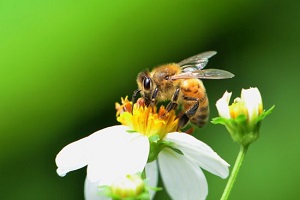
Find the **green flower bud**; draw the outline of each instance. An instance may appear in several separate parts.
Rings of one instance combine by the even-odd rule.
[[[116,197],[118,199],[138,199],[141,194],[145,191],[145,186],[144,181],[139,175],[133,174],[135,175],[128,175],[125,177],[114,182],[110,187],[112,196]]]
[[[241,96],[240,98],[236,98],[233,103],[229,105],[231,94],[226,91],[221,99],[218,100],[216,104],[220,117],[214,118],[212,123],[217,124],[221,124],[225,125],[231,136],[234,141],[239,143],[245,146],[250,144],[256,140],[259,136],[259,131],[262,120],[273,110],[274,106],[270,109],[268,111],[264,111],[263,108],[262,99],[259,90],[256,88],[252,88],[248,89],[242,89]]]

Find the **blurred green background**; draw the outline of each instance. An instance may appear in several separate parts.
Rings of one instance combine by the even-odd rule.
[[[35,0],[19,1],[1,0],[0,5],[0,165],[1,180],[0,195],[2,199],[83,199],[83,184],[86,171],[83,169],[73,172],[62,178],[56,174],[55,155],[67,144],[90,134],[99,129],[116,124],[114,104],[121,96],[130,95],[136,88],[135,78],[138,72],[145,68],[168,62],[176,62],[203,51],[214,50],[219,52],[210,62],[208,67],[225,69],[234,73],[236,77],[230,80],[204,80],[211,103],[211,117],[217,116],[215,103],[223,94],[225,90],[232,91],[234,98],[239,96],[241,88],[258,87],[262,93],[265,110],[276,104],[274,112],[263,122],[260,139],[250,147],[230,199],[235,200],[262,199],[266,200],[295,199],[299,196],[300,135],[298,118],[299,114],[300,22],[300,2],[294,1],[128,1],[39,1]],[[239,146],[232,142],[224,127],[210,123],[195,135],[209,145],[233,166]],[[206,172],[209,185],[209,200],[219,199],[227,181]],[[155,199],[168,199],[167,195],[161,191]]]

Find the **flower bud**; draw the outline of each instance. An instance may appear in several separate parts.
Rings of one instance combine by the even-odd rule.
[[[241,96],[235,99],[233,103],[229,105],[231,94],[226,91],[221,99],[218,100],[216,104],[220,117],[214,118],[212,122],[215,124],[223,124],[231,134],[233,140],[243,145],[248,145],[255,141],[259,136],[259,130],[262,120],[273,110],[274,106],[270,109],[268,111],[264,111],[263,108],[262,99],[259,90],[256,88],[251,88],[249,89],[242,89]]]
[[[112,196],[116,197],[116,199],[123,199],[127,198],[138,199],[141,194],[144,193],[145,189],[145,185],[143,180],[139,175],[133,174],[135,175],[127,175],[126,177],[119,179],[112,184],[111,187],[110,186]]]

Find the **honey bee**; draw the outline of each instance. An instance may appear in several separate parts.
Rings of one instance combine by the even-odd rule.
[[[132,98],[133,103],[138,93],[143,97],[147,106],[155,105],[157,102],[166,101],[170,101],[166,108],[168,112],[178,107],[178,104],[181,104],[183,109],[179,116],[179,121],[178,128],[185,126],[189,120],[190,121],[200,127],[202,127],[207,123],[209,116],[209,103],[205,87],[200,79],[225,79],[234,77],[234,75],[230,72],[218,69],[203,69],[207,64],[209,59],[217,53],[216,51],[207,51],[188,58],[178,63],[172,63],[159,66],[155,68],[151,71],[147,70],[140,72],[137,77],[138,89],[134,91]]]

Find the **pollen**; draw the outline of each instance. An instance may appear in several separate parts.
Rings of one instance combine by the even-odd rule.
[[[154,135],[158,135],[161,139],[168,133],[172,132],[177,131],[178,127],[178,118],[177,118],[174,110],[168,112],[163,105],[159,109],[155,106],[146,106],[143,98],[139,98],[135,104],[131,104],[133,103],[129,101],[128,102],[127,97],[125,99],[121,98],[121,105],[116,102],[117,117],[117,121],[126,126],[130,127],[134,131],[138,132],[145,135],[145,136],[150,137]]]

